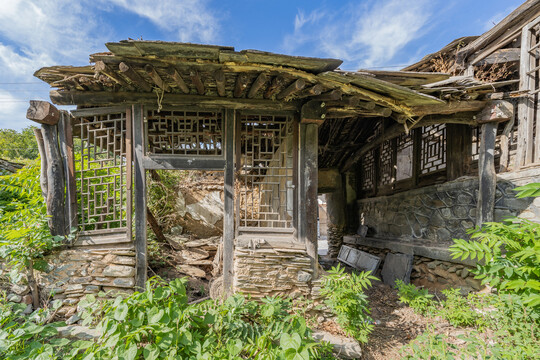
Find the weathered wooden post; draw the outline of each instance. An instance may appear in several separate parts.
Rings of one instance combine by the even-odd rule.
[[[132,119],[127,118],[127,121],[132,121],[133,137],[134,184],[135,202],[135,238],[136,264],[135,287],[140,290],[145,288],[145,283],[147,279],[147,240],[146,235],[147,227],[146,208],[147,210],[146,185],[146,175],[143,163],[144,149],[144,131],[144,114],[142,105],[134,105],[132,111]]]

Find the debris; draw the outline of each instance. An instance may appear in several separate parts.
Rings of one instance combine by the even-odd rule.
[[[185,264],[182,264],[177,266],[177,268],[180,272],[185,274],[189,276],[195,277],[202,278],[206,276],[206,272],[198,267]]]
[[[371,271],[373,275],[378,268],[381,260],[379,257],[378,257],[362,251],[343,245],[341,248],[337,258],[338,260],[359,270],[364,271]]]
[[[413,255],[387,253],[385,259],[381,275],[384,283],[392,287],[395,286],[395,281],[398,279],[402,281],[407,284],[410,282],[410,276],[412,271],[413,261]]]

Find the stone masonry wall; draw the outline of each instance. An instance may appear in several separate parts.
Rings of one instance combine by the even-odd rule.
[[[358,201],[360,223],[368,226],[368,237],[399,239],[406,241],[422,240],[445,245],[452,243],[452,238],[467,238],[466,230],[475,226],[478,185],[478,179],[474,177],[465,177],[447,183],[420,188],[388,196],[364,199]],[[535,221],[540,221],[540,199],[516,199],[513,188],[537,180],[540,173],[539,169],[533,169],[522,172],[498,175],[494,220],[499,221],[511,216],[520,216]]]
[[[312,278],[311,259],[307,256],[305,248],[288,240],[294,246],[288,246],[286,241],[274,242],[270,239],[250,239],[243,237],[236,240],[234,258],[234,291],[249,294],[255,298],[277,295],[284,295],[294,298],[301,296],[311,297],[312,291],[318,291],[317,287],[312,287]]]
[[[81,299],[88,294],[106,293],[108,297],[114,297],[121,293],[128,294],[133,292],[135,269],[135,252],[133,246],[115,247],[102,246],[98,248],[78,247],[58,251],[45,258],[49,264],[47,272],[39,274],[38,281],[42,297],[48,299],[61,300],[65,306],[60,310],[59,315],[69,316],[76,311],[76,306]]]

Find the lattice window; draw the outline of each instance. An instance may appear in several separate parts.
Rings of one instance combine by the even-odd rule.
[[[195,155],[218,156],[222,156],[223,127],[222,116],[221,112],[175,111],[152,110],[148,112],[147,122],[148,120],[148,153],[158,154]]]
[[[363,156],[361,161],[362,171],[362,180],[361,189],[365,191],[370,190],[374,188],[375,180],[375,164],[374,151],[372,150],[367,153]]]
[[[411,178],[413,175],[413,140],[412,133],[400,135],[397,139],[396,169],[396,181],[399,181]]]
[[[294,188],[293,179],[293,159],[295,155],[295,150],[293,144],[293,118],[286,116],[241,115],[241,119],[239,161],[237,175],[237,201],[239,201],[239,226],[246,227],[292,228],[294,199],[293,192]]]
[[[381,174],[380,179],[380,185],[386,185],[391,184],[395,180],[394,173],[394,145],[393,147],[394,140],[385,140],[381,146],[380,151],[380,170]]]
[[[126,113],[121,113],[79,118],[80,122],[74,126],[74,137],[81,139],[81,152],[75,154],[75,175],[77,187],[79,224],[82,230],[87,231],[128,227],[126,177],[128,164],[126,162]]]
[[[446,128],[444,124],[439,124],[423,127],[422,129],[421,152],[421,161],[420,165],[421,174],[425,174],[437,171],[446,168]]]
[[[479,157],[480,149],[480,127],[474,127],[472,130],[472,160],[474,161],[478,161]]]

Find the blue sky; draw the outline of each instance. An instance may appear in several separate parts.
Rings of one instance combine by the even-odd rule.
[[[20,129],[31,124],[25,117],[29,99],[48,100],[49,87],[32,76],[33,72],[43,66],[60,65],[86,65],[90,53],[106,50],[104,43],[130,38],[137,39],[193,42],[234,46],[236,50],[253,49],[296,55],[339,58],[344,60],[343,69],[388,69],[397,70],[444,46],[455,38],[483,33],[520,5],[524,0],[358,0],[354,1],[278,0],[98,0],[87,1],[66,0],[0,0],[0,128]]]

